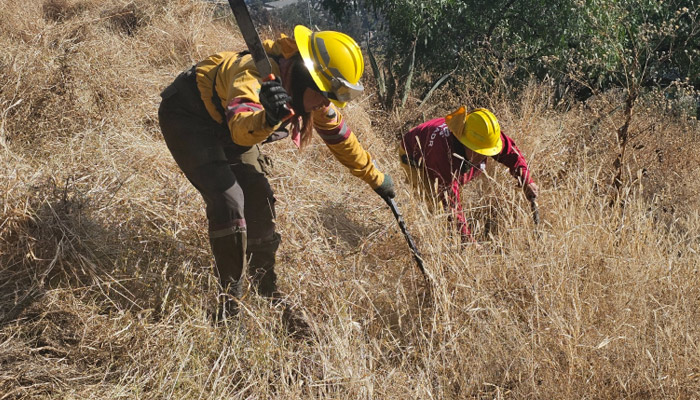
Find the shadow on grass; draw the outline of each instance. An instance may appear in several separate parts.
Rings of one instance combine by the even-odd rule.
[[[357,248],[373,231],[368,225],[362,224],[351,218],[349,213],[342,203],[332,203],[325,206],[319,213],[322,220],[323,229],[331,236],[336,237],[353,249]]]
[[[208,249],[185,245],[173,237],[158,231],[156,222],[145,217],[132,218],[128,221],[101,222],[93,217],[96,204],[104,201],[80,192],[71,182],[61,185],[50,181],[34,189],[36,201],[31,199],[24,215],[19,215],[3,229],[0,247],[0,328],[22,317],[23,312],[53,289],[68,289],[79,292],[78,297],[90,297],[99,305],[101,314],[121,310],[155,310],[152,314],[157,319],[163,300],[172,287],[188,278],[179,266],[184,265],[202,265],[198,281],[184,286],[208,286],[209,259]]]

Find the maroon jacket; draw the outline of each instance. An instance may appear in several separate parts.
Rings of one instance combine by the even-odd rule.
[[[407,159],[401,161],[411,165],[424,168],[431,183],[437,180],[439,193],[447,193],[447,196],[441,196],[443,203],[452,210],[453,216],[458,220],[460,232],[465,236],[470,237],[469,228],[461,205],[459,188],[479,175],[485,168],[485,162],[478,166],[469,165],[465,160],[464,147],[449,130],[443,118],[438,118],[426,122],[412,129],[403,136],[402,147],[405,151]],[[503,147],[501,152],[491,158],[508,167],[511,175],[518,179],[520,185],[532,182],[526,160],[511,138],[501,132]]]

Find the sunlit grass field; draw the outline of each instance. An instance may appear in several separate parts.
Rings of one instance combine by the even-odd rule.
[[[218,294],[207,239],[203,201],[174,163],[160,135],[157,119],[159,93],[178,73],[214,51],[245,48],[235,25],[214,15],[210,5],[192,1],[0,0],[0,233],[0,399],[281,399],[646,398],[700,398],[700,189],[700,126],[658,98],[642,99],[632,122],[632,142],[625,155],[624,184],[620,192],[612,188],[613,162],[619,151],[615,131],[622,122],[620,93],[612,92],[564,107],[553,107],[550,87],[533,83],[515,99],[493,98],[490,107],[525,154],[540,189],[540,223],[535,226],[528,203],[505,168],[492,161],[487,175],[464,188],[464,202],[480,245],[460,244],[444,213],[425,204],[404,179],[394,149],[406,122],[439,117],[471,99],[452,96],[448,87],[432,96],[432,105],[418,110],[416,100],[397,112],[377,109],[371,90],[342,113],[381,169],[395,178],[397,202],[423,256],[433,289],[429,292],[387,204],[335,160],[318,137],[301,153],[288,140],[261,147],[274,160],[270,180],[277,197],[278,228],[283,240],[278,255],[279,286],[311,326],[306,337],[289,336],[281,321],[281,310],[249,292],[243,297],[240,317],[217,326],[209,318]]]

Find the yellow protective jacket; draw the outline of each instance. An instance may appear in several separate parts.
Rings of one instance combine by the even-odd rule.
[[[265,112],[259,100],[259,93],[262,79],[259,75],[251,55],[240,55],[234,52],[221,52],[208,57],[196,65],[197,86],[205,106],[211,117],[219,123],[224,123],[224,119],[212,100],[213,79],[216,79],[216,91],[221,103],[233,142],[242,146],[250,146],[263,142],[277,127],[268,126],[265,117]],[[329,106],[312,112],[313,127],[336,158],[356,176],[368,183],[373,189],[383,184],[384,176],[373,164],[370,154],[363,149],[357,138],[347,125],[336,106],[331,103]],[[294,40],[284,36],[275,41],[266,40],[264,44],[267,54],[289,58],[298,51]],[[271,58],[272,70],[275,75],[280,76],[279,65]]]

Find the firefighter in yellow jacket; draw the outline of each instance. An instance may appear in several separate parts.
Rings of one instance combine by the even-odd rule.
[[[374,166],[369,153],[364,150],[338,110],[360,95],[363,88],[359,82],[364,68],[364,61],[358,44],[346,34],[332,31],[313,32],[304,26],[296,26],[293,39],[283,35],[277,40],[264,42],[276,79],[264,82],[256,69],[252,56],[244,52],[221,52],[208,57],[177,77],[161,94],[162,100],[159,110],[159,122],[167,145],[179,167],[204,198],[209,226],[209,238],[220,283],[225,293],[237,295],[239,281],[247,263],[251,279],[262,296],[276,296],[275,254],[280,242],[280,236],[275,230],[275,199],[265,174],[258,144],[289,136],[301,148],[310,140],[314,128],[336,159],[383,197],[395,197],[392,179]],[[285,120],[290,108],[294,111],[293,117]]]

